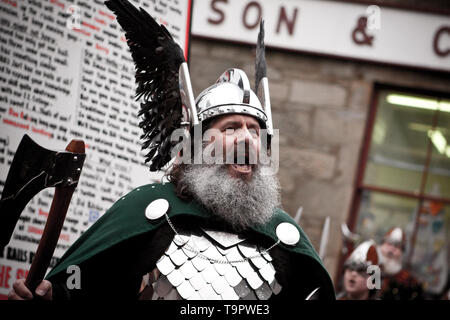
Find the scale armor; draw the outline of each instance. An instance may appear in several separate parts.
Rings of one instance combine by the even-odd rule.
[[[181,232],[175,236],[162,257],[157,261],[155,270],[146,276],[147,285],[153,286],[153,294],[152,299],[157,300],[250,300],[266,300],[280,292],[281,288],[275,277],[275,270],[272,257],[266,250],[243,239],[234,234],[218,231],[202,229],[195,232]]]

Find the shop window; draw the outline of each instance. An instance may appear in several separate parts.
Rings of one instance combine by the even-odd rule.
[[[450,98],[444,94],[424,92],[419,93],[408,90],[384,87],[376,87],[370,114],[358,172],[357,180],[349,222],[350,228],[364,240],[373,239],[379,243],[386,232],[392,227],[402,227],[408,238],[405,256],[405,264],[424,284],[425,290],[431,294],[438,294],[447,283],[450,263],[449,241],[450,237]]]

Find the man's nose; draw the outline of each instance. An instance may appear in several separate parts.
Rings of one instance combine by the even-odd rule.
[[[236,131],[236,136],[235,140],[236,144],[244,143],[247,144],[253,144],[253,136],[251,130],[246,127],[244,127],[237,130]]]
[[[239,129],[236,136],[235,145],[237,148],[237,155],[238,163],[257,164],[259,156],[258,155],[258,144],[255,140],[255,135],[252,131],[245,127]]]

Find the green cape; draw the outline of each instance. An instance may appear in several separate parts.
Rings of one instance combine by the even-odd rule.
[[[66,270],[71,265],[78,265],[96,255],[113,246],[131,238],[155,230],[166,221],[163,217],[152,221],[146,218],[145,210],[149,203],[157,199],[163,198],[169,201],[170,207],[168,214],[170,218],[180,215],[188,215],[203,219],[210,219],[210,214],[196,201],[185,202],[176,196],[174,185],[170,183],[163,184],[149,184],[135,189],[120,199],[68,249],[59,262],[45,278],[49,279]],[[295,255],[302,255],[311,258],[315,268],[319,268],[320,281],[326,285],[326,290],[335,292],[329,275],[305,233],[288,214],[277,208],[271,220],[263,226],[256,226],[253,230],[270,238],[275,242],[279,239],[275,232],[277,226],[283,222],[289,222],[297,228],[300,234],[300,240],[294,247],[280,243],[279,247]]]

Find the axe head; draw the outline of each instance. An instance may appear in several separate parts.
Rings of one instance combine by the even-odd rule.
[[[2,250],[8,244],[20,215],[27,204],[34,196],[45,188],[58,186],[65,187],[76,187],[86,155],[82,153],[62,152],[52,151],[42,147],[31,139],[28,135],[24,135],[19,145],[12,162],[9,170],[0,201],[0,249]]]

